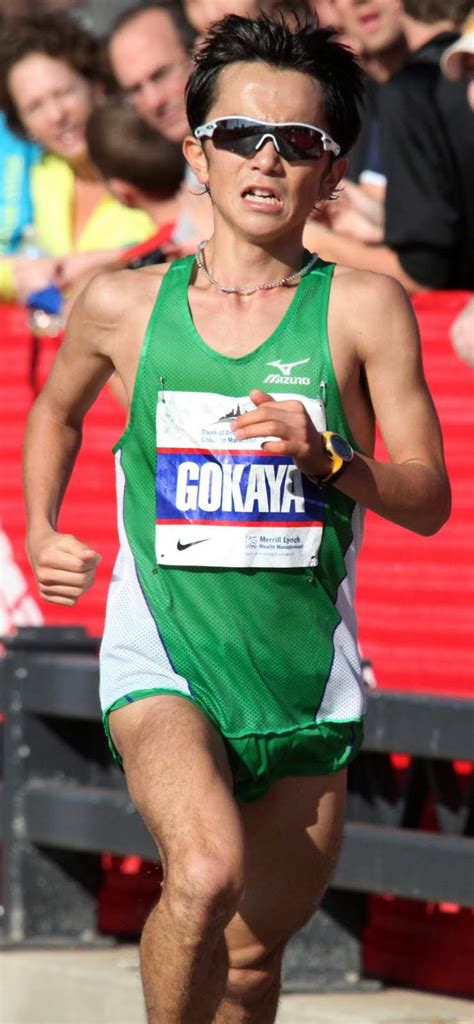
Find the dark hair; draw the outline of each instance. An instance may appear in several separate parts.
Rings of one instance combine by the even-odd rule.
[[[126,25],[134,20],[145,11],[154,11],[164,12],[168,14],[185,49],[190,52],[196,39],[196,32],[186,18],[181,4],[175,0],[146,0],[127,8],[116,18],[108,34],[108,42],[109,46],[114,35]]]
[[[98,104],[89,117],[86,128],[86,136],[91,158],[105,179],[119,178],[141,190],[148,196],[168,198],[176,194],[184,175],[185,161],[181,146],[168,140],[139,116],[130,103],[120,97],[113,96]]]
[[[186,86],[187,116],[192,131],[205,121],[217,94],[219,75],[223,69],[234,63],[243,62],[261,62],[278,69],[299,71],[317,80],[322,85],[328,130],[341,147],[341,154],[346,153],[354,144],[360,129],[360,107],[364,91],[362,72],[350,50],[336,41],[333,28],[320,28],[312,22],[291,28],[282,18],[272,18],[263,14],[253,20],[235,15],[228,15],[212,26],[194,56],[194,66]]]
[[[26,16],[14,16],[3,19],[0,30],[0,108],[4,111],[8,125],[18,136],[25,137],[25,132],[8,88],[8,76],[15,65],[24,58],[32,54],[38,53],[63,62],[71,67],[90,82],[106,80],[106,74],[101,61],[101,48],[99,40],[65,12],[52,12]]]
[[[405,11],[410,17],[425,24],[432,24],[438,21],[449,19],[459,26],[467,16],[472,5],[472,0],[403,0],[402,5]]]

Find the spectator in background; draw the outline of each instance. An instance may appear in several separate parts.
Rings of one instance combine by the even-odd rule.
[[[466,304],[453,323],[450,330],[450,338],[453,346],[457,354],[469,367],[474,368],[474,298],[471,298]]]
[[[24,139],[20,139],[8,128],[4,113],[0,110],[0,257],[8,253],[13,253],[18,248],[24,228],[32,222],[32,206],[30,182],[31,169],[41,152],[38,146]],[[5,22],[5,10],[0,11],[0,32]]]
[[[199,34],[205,33],[212,23],[231,13],[242,16],[254,18],[260,13],[265,13],[271,16],[280,13],[288,20],[296,17],[304,21],[311,19],[316,9],[318,16],[318,20],[321,25],[332,24],[331,20],[325,20],[329,16],[332,0],[317,0],[315,5],[309,3],[309,0],[233,0],[183,0],[184,13],[188,21]],[[323,17],[320,16],[320,7]]]
[[[401,0],[331,0],[336,26],[346,42],[356,52],[366,71],[377,81],[386,81],[400,68],[401,62],[407,51],[401,20]]]
[[[317,17],[320,27],[333,27],[339,30],[339,26],[334,7],[334,0],[315,0],[312,5],[312,8]]]
[[[230,13],[229,8],[231,5],[233,13],[243,16],[253,16],[252,9],[255,5],[252,0],[236,0],[230,5],[227,0],[183,0],[183,6],[186,18],[199,35],[205,33],[207,29],[213,22],[218,20],[227,13]]]
[[[2,14],[9,16],[21,16],[35,14],[42,12],[69,9],[76,7],[80,2],[80,0],[1,0]]]
[[[381,152],[379,98],[381,84],[389,79],[401,66],[407,55],[407,47],[401,21],[401,0],[327,0],[332,6],[335,22],[341,37],[358,55],[365,72],[366,100],[362,116],[361,133],[349,156],[349,168],[337,203],[327,203],[324,213],[329,225],[337,232],[370,244],[383,242],[385,189],[386,181]]]
[[[185,172],[186,162],[180,144],[171,142],[144,120],[123,97],[110,97],[94,109],[87,123],[86,136],[91,158],[98,169],[109,190],[119,202],[132,209],[141,209],[154,221],[156,231],[149,239],[120,254],[119,265],[123,266],[144,256],[152,256],[157,249],[171,240],[179,213],[178,194]]]
[[[33,212],[30,182],[32,168],[39,158],[41,151],[37,145],[14,135],[7,126],[4,114],[0,111],[0,256],[17,251],[24,228],[32,222]]]
[[[122,96],[110,97],[96,106],[87,123],[86,134],[90,155],[111,193],[122,203],[130,208],[143,210],[155,223],[156,231],[149,239],[123,252],[107,269],[133,269],[166,261],[180,211],[179,197],[186,164],[181,145],[168,140],[147,123]],[[108,382],[115,396],[123,406],[128,407],[123,385],[115,372]],[[76,282],[67,296],[71,305],[95,272],[95,269]],[[68,260],[62,264],[63,284],[68,287]]]
[[[441,68],[448,79],[454,81],[464,80],[467,84],[467,97],[470,107],[474,112],[474,9],[471,10],[463,27],[462,35],[443,52],[441,60]],[[460,358],[469,366],[474,368],[474,298],[471,298],[456,319],[451,328],[450,335],[453,346]]]
[[[441,68],[446,77],[453,82],[463,79],[467,81],[467,96],[470,107],[474,110],[474,8],[472,8],[463,27],[461,36],[444,51],[441,58]]]
[[[355,181],[364,180],[384,188],[385,184],[380,147],[378,101],[380,83],[388,81],[400,68],[407,55],[407,46],[402,25],[400,0],[331,0],[338,28],[343,37],[357,54],[367,75],[366,82],[367,103],[362,133],[351,154],[348,176]]]
[[[184,218],[189,221],[189,230],[198,238],[201,225],[192,220],[183,181],[188,167],[184,157],[181,144],[171,142],[149,125],[122,96],[113,96],[96,106],[88,121],[86,133],[91,156],[111,192],[125,205],[145,211],[155,223],[156,232],[147,240],[121,252],[114,266],[136,268],[141,265],[157,263],[182,253],[182,247],[177,239]],[[202,198],[206,195],[200,187]]]
[[[182,142],[187,130],[184,91],[190,68],[190,52],[195,36],[194,31],[185,20],[181,7],[172,0],[158,0],[158,2],[146,2],[128,9],[119,17],[111,31],[108,42],[108,55],[112,71],[120,88],[136,109],[155,128],[173,142]]]
[[[78,277],[86,267],[110,261],[110,249],[116,252],[124,246],[145,239],[154,229],[153,222],[142,211],[128,210],[110,196],[90,160],[85,139],[86,121],[104,85],[104,76],[100,66],[100,49],[98,41],[66,14],[59,12],[9,20],[0,34],[0,107],[4,110],[9,128],[21,137],[29,137],[41,145],[45,153],[32,172],[33,220],[39,252],[47,254],[39,259],[18,258],[0,261],[0,294],[3,298],[26,297],[28,293],[58,280],[60,257],[75,250],[80,252],[76,268]]]
[[[149,0],[126,10],[117,20],[111,30],[108,41],[107,54],[112,72],[123,94],[149,124],[172,142],[182,142],[188,129],[184,93],[190,68],[191,50],[196,37],[195,31],[187,22],[181,7],[172,0]],[[212,230],[212,211],[210,202],[191,172],[187,169],[182,190],[180,219],[175,232],[175,239],[182,247],[183,253],[193,251],[201,237],[208,237]],[[202,226],[197,235],[193,226],[200,222]]]
[[[442,51],[456,39],[456,27],[466,8],[465,0],[404,0],[403,26],[410,53],[401,70],[382,86],[380,97],[382,153],[387,180],[384,245],[367,245],[335,234],[322,225],[312,225],[307,243],[316,248],[324,258],[359,268],[384,272],[398,279],[410,291],[447,288],[471,288],[474,284],[472,242],[474,227],[474,196],[472,185],[474,166],[474,138],[472,113],[467,103],[464,85],[446,81],[440,71],[439,62]]]
[[[464,85],[459,82],[447,82],[440,70],[440,58],[446,47],[455,41],[459,23],[468,8],[465,0],[403,0],[403,23],[410,55],[401,72],[392,78],[382,91],[382,143],[387,175],[385,241],[395,253],[405,274],[423,286],[437,289],[474,287],[474,118],[467,102]]]

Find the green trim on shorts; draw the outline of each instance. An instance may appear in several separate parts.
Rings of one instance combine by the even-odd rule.
[[[262,796],[274,780],[289,776],[318,776],[334,774],[346,768],[358,753],[363,742],[364,730],[362,719],[345,722],[319,722],[285,732],[232,737],[221,734],[226,746],[234,781],[234,795],[239,801],[250,802]],[[149,696],[165,695],[175,695],[190,701],[205,712],[194,698],[178,690],[158,688],[146,690],[136,690],[114,702],[103,714],[103,725],[113,757],[123,768],[121,756],[114,745],[110,730],[109,716],[111,712]]]

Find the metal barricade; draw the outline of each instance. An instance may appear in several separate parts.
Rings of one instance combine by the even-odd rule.
[[[3,642],[6,650],[0,665],[4,715],[4,770],[2,804],[4,848],[4,909],[1,941],[7,945],[74,945],[100,942],[97,926],[97,896],[102,877],[101,852],[157,859],[156,847],[130,800],[122,773],[113,762],[102,730],[98,698],[98,641],[79,628],[25,627]],[[465,906],[474,903],[471,789],[457,773],[454,762],[472,757],[474,706],[466,700],[378,690],[369,692],[364,749],[349,770],[347,818],[342,849],[331,887],[317,915],[289,944],[284,965],[284,988],[296,990],[357,984],[361,973],[360,938],[368,893],[388,893],[420,900],[441,900]],[[439,830],[427,831],[422,824],[428,796]],[[394,752],[406,755],[406,768],[401,772],[393,759]]]

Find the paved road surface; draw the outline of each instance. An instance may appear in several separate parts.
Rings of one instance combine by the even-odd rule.
[[[0,954],[0,1024],[145,1024],[138,972],[137,948],[133,945],[98,951],[8,951]],[[473,1004],[464,1000],[391,988],[376,992],[348,994],[283,995],[277,1024],[474,1024]]]

